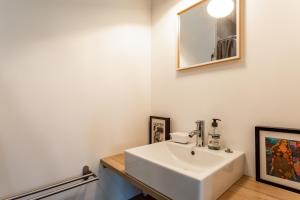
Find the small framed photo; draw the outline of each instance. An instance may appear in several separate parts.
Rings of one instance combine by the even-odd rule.
[[[288,190],[298,193],[300,193],[300,130],[294,129],[279,128],[267,127],[255,127],[256,153],[256,180],[258,181]]]
[[[154,116],[150,116],[149,131],[149,142],[150,144],[164,141],[170,139],[170,118],[158,117]]]

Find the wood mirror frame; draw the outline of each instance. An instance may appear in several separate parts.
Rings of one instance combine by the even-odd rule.
[[[202,0],[177,13],[178,21],[177,41],[177,60],[176,69],[177,71],[189,69],[197,67],[200,67],[214,64],[219,63],[231,61],[235,60],[239,60],[241,57],[241,26],[242,28],[241,19],[241,10],[242,12],[241,5],[241,1],[243,0],[235,0],[236,6],[235,4],[236,16],[236,40],[237,38],[236,47],[236,56],[231,57],[218,60],[215,60],[192,65],[183,67],[184,66],[180,66],[180,38],[181,40],[180,36],[181,28],[180,30],[181,21],[180,19],[181,15],[186,13],[196,7],[201,6],[201,4],[205,3],[210,0]]]

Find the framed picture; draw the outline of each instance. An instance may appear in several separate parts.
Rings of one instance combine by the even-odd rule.
[[[158,117],[154,116],[150,116],[149,131],[149,142],[150,144],[164,141],[170,139],[170,118]]]
[[[300,193],[300,130],[294,129],[279,128],[265,127],[255,127],[256,153],[256,180],[261,182],[285,189],[298,193]]]

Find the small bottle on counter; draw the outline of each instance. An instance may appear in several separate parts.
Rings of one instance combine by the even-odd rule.
[[[208,137],[208,148],[214,150],[220,150],[221,148],[221,135],[219,131],[218,125],[218,121],[222,121],[219,119],[213,119],[212,126],[209,132]]]

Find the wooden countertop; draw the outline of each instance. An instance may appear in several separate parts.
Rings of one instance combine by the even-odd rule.
[[[218,200],[300,200],[300,196],[299,194],[288,191],[265,184],[257,182],[252,178],[247,176],[244,176],[224,193]],[[169,198],[150,187],[138,180],[126,173],[125,171],[124,154],[120,154],[112,156],[101,159],[101,164],[106,167],[123,177],[129,182],[146,193],[158,200],[171,200]]]

